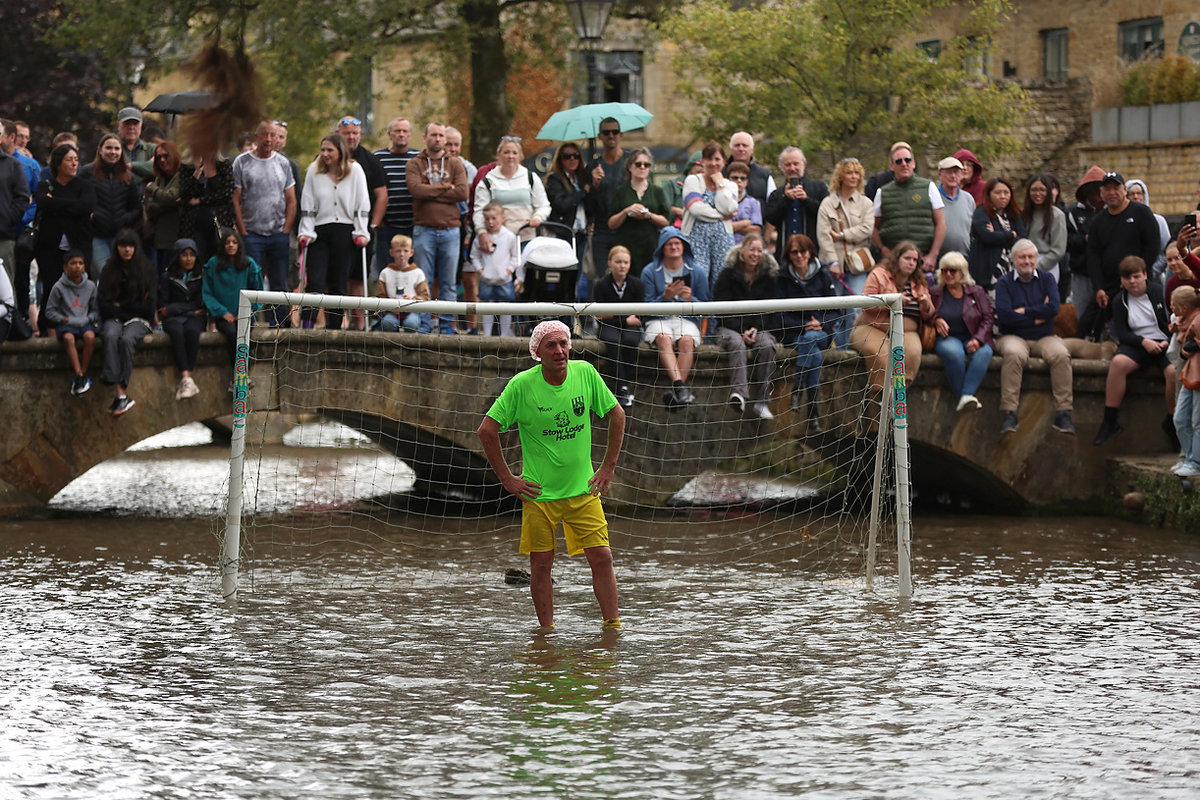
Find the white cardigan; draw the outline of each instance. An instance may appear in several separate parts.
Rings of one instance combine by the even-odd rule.
[[[335,184],[328,173],[317,173],[315,160],[308,168],[302,194],[299,230],[299,235],[317,239],[316,227],[332,223],[353,224],[353,236],[369,237],[368,228],[371,202],[364,171],[358,163],[352,163],[350,173],[346,178]]]
[[[505,178],[497,167],[489,171],[476,187],[472,217],[476,232],[486,231],[483,217],[483,208],[494,199],[503,206],[505,217],[504,227],[516,234],[520,232],[521,227],[535,215],[543,221],[548,219],[551,210],[543,182],[519,164],[512,178]],[[537,234],[531,231],[525,231],[520,234],[525,241]]]
[[[690,193],[703,194],[706,190],[705,177],[701,174],[691,174],[686,177],[683,186],[683,201],[685,205],[681,227],[681,231],[685,236],[689,235],[696,221],[722,222],[727,233],[732,234],[732,216],[736,213],[738,205],[737,190],[732,181],[723,178],[724,186],[715,193],[715,208],[702,201],[687,207],[686,203]]]

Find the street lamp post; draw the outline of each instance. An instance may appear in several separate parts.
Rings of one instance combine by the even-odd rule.
[[[587,103],[595,103],[600,101],[596,61],[596,51],[600,42],[603,38],[608,19],[614,4],[614,0],[566,0],[566,5],[576,32],[580,40],[580,49],[584,52],[587,75]]]

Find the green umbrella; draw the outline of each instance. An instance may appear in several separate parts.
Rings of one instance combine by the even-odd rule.
[[[610,102],[584,105],[557,112],[548,119],[537,135],[537,139],[553,141],[568,141],[580,139],[592,139],[597,137],[600,121],[611,117],[619,122],[622,132],[644,127],[654,116],[639,104]]]

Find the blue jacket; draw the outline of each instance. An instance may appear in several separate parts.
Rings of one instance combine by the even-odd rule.
[[[645,267],[641,276],[644,285],[647,302],[661,303],[666,302],[684,302],[679,300],[668,301],[663,298],[667,283],[666,274],[662,264],[662,253],[663,245],[672,238],[678,238],[684,242],[683,260],[684,264],[683,275],[687,277],[692,289],[693,302],[704,302],[710,300],[707,271],[694,263],[691,246],[686,236],[672,226],[668,226],[661,231],[652,262]],[[694,323],[699,317],[689,317]],[[670,315],[664,312],[663,316]]]
[[[1029,340],[1036,340],[1053,334],[1054,318],[1059,313],[1060,303],[1057,282],[1052,274],[1037,269],[1029,282],[1021,281],[1015,269],[1000,278],[995,285],[996,299],[996,318],[1000,335],[1016,335]],[[1022,308],[1024,313],[1016,313],[1016,308]]]

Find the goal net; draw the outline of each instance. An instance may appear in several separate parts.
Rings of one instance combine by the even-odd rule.
[[[410,558],[413,568],[484,546],[505,555],[498,567],[529,568],[517,552],[521,503],[503,490],[483,455],[475,430],[510,378],[533,365],[526,331],[540,318],[561,318],[575,329],[571,357],[593,363],[626,406],[626,430],[615,482],[603,499],[614,553],[622,567],[639,558],[682,565],[801,570],[814,579],[866,586],[885,580],[902,596],[909,595],[909,497],[900,295],[722,303],[671,304],[671,311],[698,319],[706,332],[679,394],[654,344],[644,342],[627,352],[622,373],[615,347],[591,334],[595,318],[662,315],[663,304],[447,303],[243,291],[233,389],[233,428],[227,513],[221,536],[222,591],[226,595],[281,585],[395,582],[394,566]],[[881,305],[889,308],[893,333],[882,341],[884,373],[872,382],[865,359],[852,349],[826,348],[818,371],[797,368],[797,352],[788,342],[750,354],[744,384],[728,352],[712,342],[722,314],[830,312],[848,326],[858,308]],[[461,335],[251,326],[253,303],[345,311],[346,320],[415,313],[455,318]],[[467,314],[480,326],[483,317],[514,316],[517,336],[464,335]],[[500,436],[508,464],[519,475],[521,447],[512,429]],[[593,464],[601,462],[606,442],[606,421],[593,419]]]

